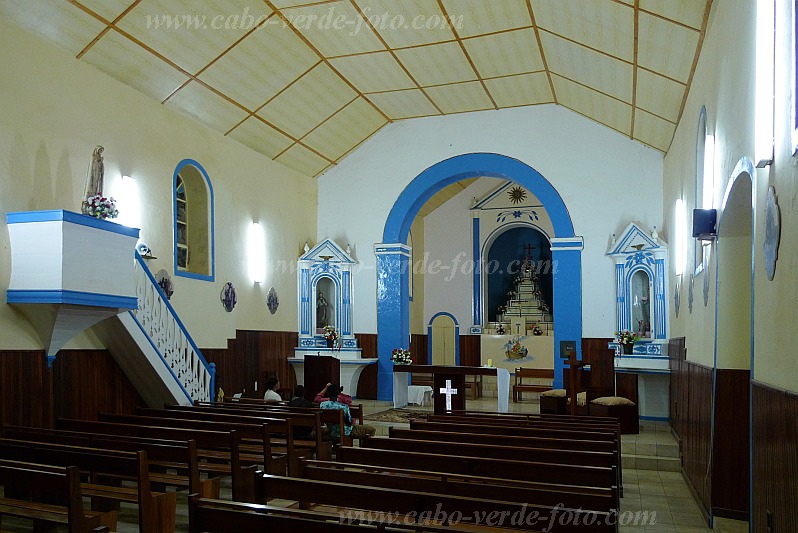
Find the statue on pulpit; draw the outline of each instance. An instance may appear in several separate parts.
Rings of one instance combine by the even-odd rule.
[[[322,293],[318,291],[317,295],[316,310],[316,328],[324,328],[324,326],[328,325],[327,321],[327,317],[328,303],[326,299]]]

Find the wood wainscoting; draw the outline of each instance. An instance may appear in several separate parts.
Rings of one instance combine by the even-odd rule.
[[[753,408],[753,475],[752,532],[779,532],[798,531],[798,440],[798,393],[775,388],[755,380],[751,383]]]
[[[60,350],[51,368],[47,368],[47,358],[43,350],[1,350],[0,355],[0,423],[8,425],[19,425],[37,427],[52,427],[57,417],[96,420],[99,411],[126,414],[133,414],[137,406],[146,405],[109,353],[105,350]]]
[[[670,392],[670,415],[673,432],[679,443],[683,473],[703,506],[703,511],[707,517],[711,508],[713,515],[746,520],[748,515],[749,459],[749,389],[750,375],[749,370],[717,369],[715,393],[714,440],[713,435],[713,368],[686,360],[685,338],[676,338],[669,341],[669,352],[671,373]]]

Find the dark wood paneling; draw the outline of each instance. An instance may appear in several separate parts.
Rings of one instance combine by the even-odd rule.
[[[410,352],[415,356],[415,364],[424,365],[430,364],[428,350],[428,336],[425,334],[411,334]]]
[[[608,343],[612,342],[613,338],[582,338],[582,360],[587,363],[590,363],[589,380],[589,387],[595,393],[591,393],[591,397],[610,396],[614,394],[615,386],[614,363],[614,350],[608,348]]]
[[[616,374],[616,395],[630,400],[639,405],[638,390],[638,374],[630,373],[619,373]]]
[[[0,423],[10,425],[22,425],[40,427],[50,427],[50,405],[52,400],[50,379],[50,372],[47,368],[46,357],[43,351],[37,350],[21,350],[17,351],[5,350],[0,352]]]
[[[460,349],[460,366],[481,366],[481,335],[460,335],[459,345]]]
[[[63,350],[58,353],[52,368],[54,384],[54,407],[56,417],[89,420],[97,420],[98,412],[128,414],[134,414],[137,406],[146,407],[146,405],[126,376],[106,350]]]
[[[360,376],[356,393],[357,399],[377,399],[377,377],[378,369],[376,364],[365,367]],[[378,336],[375,334],[354,334],[362,351],[362,358],[376,358],[378,354]]]
[[[798,531],[798,440],[798,397],[796,393],[774,388],[762,383],[755,381],[751,384],[753,419],[753,496],[751,519],[752,529],[756,533]]]
[[[714,514],[733,518],[746,519],[749,508],[749,411],[749,396],[750,372],[746,370],[718,369],[716,379],[716,395],[714,424],[712,504]]]

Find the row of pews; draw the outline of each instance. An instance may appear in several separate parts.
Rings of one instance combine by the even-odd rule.
[[[166,405],[163,409],[138,408],[135,415],[100,413],[96,421],[58,419],[55,429],[7,426],[0,427],[0,459],[3,463],[0,480],[4,495],[0,500],[0,530],[3,516],[29,519],[40,525],[59,524],[68,526],[69,531],[116,531],[117,511],[121,502],[137,505],[140,532],[170,533],[175,530],[176,506],[175,490],[184,490],[198,498],[219,500],[222,478],[230,477],[233,501],[254,503],[260,501],[258,479],[263,474],[296,475],[301,459],[330,460],[332,444],[322,438],[325,423],[343,423],[342,413],[277,405],[237,404],[208,404],[191,407]],[[82,498],[91,499],[91,509],[83,509]],[[66,481],[48,483],[42,482],[49,476]],[[42,503],[53,500],[52,492],[62,504]],[[362,418],[362,408],[356,407],[353,411]]]
[[[487,530],[615,532],[622,488],[619,431],[616,419],[467,412],[428,416],[412,421],[409,429],[392,428],[389,436],[366,439],[356,448],[346,441],[334,446],[323,438],[325,423],[342,423],[341,412],[250,402],[140,409],[133,415],[99,414],[99,421],[58,420],[56,430],[4,426],[0,435],[0,480],[5,490],[0,503],[0,514],[69,525],[69,531],[114,531],[120,501],[138,505],[140,532],[172,532],[175,528],[175,489],[189,492],[189,522],[191,533],[239,531],[295,527],[302,531],[457,531],[478,526]],[[40,503],[39,485],[61,492],[60,504]],[[230,476],[233,502],[220,500],[221,477]],[[268,505],[274,498],[298,502],[292,507]],[[80,499],[90,497],[91,509],[84,509]],[[362,420],[362,409],[353,408],[353,418]],[[64,481],[44,482],[47,475]]]
[[[334,461],[302,459],[298,478],[265,473],[258,479],[263,505],[250,506],[195,497],[189,502],[192,532],[221,532],[240,517],[239,527],[265,527],[290,516],[296,521],[324,521],[328,530],[343,531],[355,523],[359,528],[410,528],[415,531],[460,530],[513,531],[616,532],[622,485],[618,420],[614,419],[529,415],[504,415],[496,413],[468,412],[437,416],[431,415],[412,421],[409,429],[391,428],[389,436],[364,440],[359,447],[337,448]],[[296,501],[297,510],[278,510],[265,504],[273,499]]]

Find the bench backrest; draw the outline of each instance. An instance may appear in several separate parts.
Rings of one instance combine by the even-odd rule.
[[[93,530],[89,525],[84,513],[81,489],[80,472],[77,466],[58,467],[48,466],[6,459],[0,459],[0,485],[5,487],[10,485],[26,492],[30,491],[42,495],[46,494],[55,496],[63,500],[67,509],[70,533],[86,533]],[[103,530],[98,527],[95,531]]]
[[[536,448],[550,448],[562,450],[586,450],[608,452],[616,452],[615,442],[599,440],[576,441],[572,440],[541,437],[517,436],[508,436],[473,433],[458,433],[417,429],[407,429],[395,427],[390,427],[388,436],[407,439],[432,440],[447,442],[463,442]]]
[[[520,367],[515,369],[515,384],[521,384],[521,380],[525,378],[530,379],[543,379],[554,380],[554,370],[552,369],[524,368]]]

